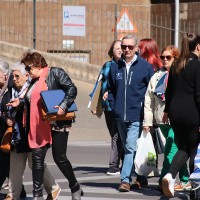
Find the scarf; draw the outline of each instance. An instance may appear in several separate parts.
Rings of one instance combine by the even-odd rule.
[[[162,76],[161,77],[158,82],[155,88],[154,94],[164,102],[165,100],[165,92],[167,85],[169,72],[167,70],[166,73]]]
[[[47,90],[47,86],[45,80],[46,82],[46,78],[48,75],[49,69],[50,68],[46,67],[42,69],[44,70],[43,71],[38,80],[35,84],[33,89],[31,93],[30,104],[30,129],[28,137],[29,144],[30,148],[37,148],[45,146],[47,144],[52,144],[52,141],[50,123],[48,122],[43,120],[42,117],[41,109],[42,105],[42,101],[40,96],[40,92],[43,90]]]
[[[30,83],[30,82],[31,81],[27,80],[23,87],[19,90],[15,87],[12,88],[12,95],[11,99],[19,98],[23,98],[27,90]],[[13,127],[14,129],[11,142],[14,147],[15,145],[21,138],[19,127],[17,122],[15,122]],[[16,112],[16,108],[15,108],[10,107],[8,108],[9,112]]]

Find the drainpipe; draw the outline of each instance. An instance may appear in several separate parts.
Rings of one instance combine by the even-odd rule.
[[[179,5],[179,0],[175,0],[175,41],[174,42],[176,47],[179,47],[179,14],[180,10]]]
[[[33,49],[36,49],[36,0],[33,0]]]
[[[117,6],[116,3],[114,8],[115,8],[114,12],[115,10],[115,25],[114,28],[115,26],[114,33],[114,40],[117,40]]]

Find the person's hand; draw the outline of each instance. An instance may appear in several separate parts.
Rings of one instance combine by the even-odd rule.
[[[143,126],[143,132],[147,133],[150,132],[150,127],[148,126]]]
[[[8,126],[13,126],[15,122],[16,121],[9,119],[11,118],[6,118],[7,127]]]
[[[20,102],[19,98],[17,98],[10,101],[10,102],[6,104],[6,106],[10,106],[15,107],[19,106]]]
[[[103,96],[103,99],[105,102],[108,97],[108,92],[109,91],[105,92]]]
[[[168,124],[168,113],[165,113],[165,111],[162,119],[162,121],[164,124]]]
[[[63,110],[58,106],[54,106],[54,108],[58,108],[58,110],[57,115],[61,115],[65,114],[65,111]]]

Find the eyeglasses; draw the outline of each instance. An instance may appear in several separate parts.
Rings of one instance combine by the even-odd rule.
[[[26,71],[29,72],[30,72],[31,68],[33,65],[34,64],[29,64],[31,65],[26,65],[25,68]]]
[[[160,59],[163,60],[166,58],[167,60],[171,60],[173,56],[167,55],[169,56],[160,56]]]
[[[20,75],[13,75],[13,79],[14,78],[18,80],[20,77]]]
[[[135,47],[135,45],[121,45],[122,50],[124,50],[128,47],[129,50],[133,50]]]

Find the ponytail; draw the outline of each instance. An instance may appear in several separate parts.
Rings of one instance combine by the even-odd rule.
[[[175,66],[175,68],[174,72],[178,74],[185,68],[185,66],[189,60],[190,57],[192,52],[194,51],[198,43],[199,45],[200,41],[200,36],[192,33],[185,33],[182,40],[182,45],[180,54],[179,58],[175,61],[173,65]]]

